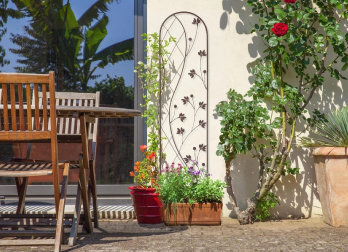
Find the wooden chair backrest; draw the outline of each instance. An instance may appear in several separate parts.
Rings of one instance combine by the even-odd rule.
[[[95,93],[89,93],[67,92],[55,92],[56,106],[84,106],[99,107],[100,101],[100,93],[99,91]],[[57,119],[57,134],[62,135],[80,135],[80,122],[78,118],[64,118],[62,117]],[[95,142],[97,139],[98,119],[96,119],[95,123],[89,123],[89,127],[88,138]],[[39,94],[39,105],[42,106],[43,102],[42,103],[43,95],[40,91]],[[50,126],[50,120],[49,123]]]
[[[57,164],[57,140],[56,125],[48,127],[49,121],[56,121],[56,103],[49,101],[48,97],[55,97],[54,78],[54,71],[47,74],[35,74],[13,73],[0,73],[0,83],[2,90],[2,100],[0,118],[0,141],[20,141],[50,140],[51,144],[52,162]],[[40,110],[39,99],[39,92],[42,93],[42,107]]]

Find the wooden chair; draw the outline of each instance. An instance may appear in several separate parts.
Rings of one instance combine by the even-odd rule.
[[[50,142],[51,156],[51,160],[46,162],[42,161],[23,160],[17,161],[0,162],[0,176],[7,177],[13,177],[16,182],[19,200],[16,214],[12,215],[0,214],[0,235],[8,237],[19,237],[54,236],[54,239],[0,239],[0,245],[4,246],[17,245],[54,245],[54,250],[59,252],[62,243],[64,231],[63,222],[69,170],[69,163],[58,163],[57,148],[57,134],[56,125],[53,123],[49,129],[48,125],[48,121],[56,121],[56,106],[55,102],[49,101],[48,97],[55,97],[54,82],[54,71],[47,74],[14,74],[0,73],[0,82],[2,89],[2,101],[0,119],[0,141],[5,142],[24,142],[46,141]],[[54,219],[46,219],[41,221],[33,216],[24,213],[24,206],[26,191],[28,183],[28,178],[34,176],[45,176],[48,175],[53,175],[53,183],[56,214]],[[63,179],[61,189],[58,176],[60,167],[63,169]],[[39,91],[42,91],[42,109],[39,108]],[[46,229],[53,225],[55,228],[54,232]],[[29,106],[31,103],[31,92],[33,92],[33,106]],[[43,117],[43,123],[38,122]],[[32,122],[33,117],[34,125]]]

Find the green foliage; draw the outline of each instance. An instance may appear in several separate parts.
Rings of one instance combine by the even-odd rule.
[[[271,215],[270,211],[278,204],[279,205],[280,203],[277,197],[273,193],[269,192],[264,198],[259,201],[258,202],[256,209],[256,213],[255,218],[260,221],[266,221]]]
[[[223,189],[225,185],[225,184],[218,180],[213,180],[209,177],[204,177],[200,179],[200,180],[197,184],[194,190],[194,198],[196,202],[219,202],[222,200],[223,194]]]
[[[135,73],[137,71],[139,80],[141,81],[144,92],[143,98],[144,102],[141,106],[144,108],[143,117],[146,118],[146,122],[148,131],[147,133],[148,143],[148,150],[155,153],[159,158],[160,134],[160,118],[159,114],[160,84],[160,74],[163,76],[162,80],[166,82],[165,75],[166,77],[165,68],[167,61],[165,55],[169,53],[166,50],[170,43],[175,41],[175,39],[170,37],[168,41],[166,40],[160,42],[157,32],[152,34],[143,34],[144,39],[147,43],[146,51],[147,53],[146,62],[138,62],[138,64],[135,68]]]
[[[0,42],[1,42],[3,36],[6,34],[7,30],[5,27],[6,22],[7,24],[8,17],[19,18],[23,15],[19,12],[10,8],[8,8],[8,0],[2,0],[0,3]],[[0,44],[0,66],[2,66],[2,67],[7,64],[9,64],[9,61],[5,59],[6,53],[6,52],[2,45]]]
[[[263,143],[256,143],[257,139],[260,138],[268,139],[273,135],[270,131],[270,125],[266,124],[269,118],[268,113],[266,108],[262,107],[258,100],[254,100],[248,101],[244,99],[244,97],[233,90],[230,90],[227,95],[228,97],[228,101],[222,101],[217,105],[216,110],[221,119],[220,123],[221,125],[218,149],[216,153],[224,157],[226,161],[237,154],[249,152],[255,145],[258,148],[262,148]]]
[[[217,154],[224,157],[226,164],[226,176],[230,176],[229,164],[238,154],[249,153],[259,161],[259,184],[251,202],[256,203],[266,197],[271,188],[279,179],[281,175],[292,174],[297,174],[300,169],[292,167],[289,159],[296,133],[298,122],[306,124],[306,129],[322,119],[322,115],[317,110],[311,111],[305,110],[314,95],[331,78],[324,74],[329,73],[331,77],[337,80],[345,79],[347,74],[342,73],[348,68],[348,39],[346,22],[348,15],[348,2],[344,0],[298,0],[293,3],[286,3],[282,0],[246,0],[254,15],[259,18],[252,31],[263,40],[266,47],[261,57],[254,62],[252,69],[253,83],[244,96],[231,89],[227,95],[229,100],[221,102],[217,105],[216,110],[221,119],[221,129]],[[296,73],[290,78],[283,78],[289,72]],[[275,25],[282,28],[280,32],[275,29]],[[228,186],[232,189],[230,182]]]
[[[107,74],[107,77],[99,82],[96,82],[94,87],[89,87],[87,91],[92,92],[100,91],[100,99],[102,104],[114,105],[118,107],[127,108],[134,108],[134,88],[131,86],[126,86],[124,82],[124,78],[115,76],[116,77],[112,77]]]
[[[211,179],[207,173],[202,169],[195,170],[193,166],[189,167],[183,167],[179,164],[176,168],[173,163],[171,167],[167,167],[166,170],[161,173],[158,181],[157,192],[159,192],[161,199],[165,204],[176,203],[193,203],[198,202],[202,203],[207,202],[221,202],[223,195],[223,188],[225,187],[225,183]]]
[[[23,57],[17,61],[23,65],[16,68],[17,71],[24,72],[46,72],[53,69],[56,73],[57,90],[77,90],[88,91],[87,85],[89,80],[95,80],[98,76],[94,74],[96,69],[105,67],[109,63],[113,64],[119,61],[125,60],[129,60],[133,58],[133,38],[122,41],[100,50],[99,46],[107,34],[106,27],[108,23],[108,17],[104,14],[108,9],[107,4],[113,3],[113,0],[98,0],[87,9],[78,20],[71,8],[69,1],[65,3],[61,0],[52,0],[46,1],[36,0],[32,1],[24,0],[13,0],[17,7],[27,16],[32,18],[30,25],[25,27],[26,35],[20,34],[12,35],[11,39],[14,44],[18,45],[19,49],[11,49],[12,52]]]
[[[314,131],[313,136],[309,137],[305,137],[301,138],[301,145],[307,147],[318,147],[327,146],[344,147],[348,147],[348,108],[346,107],[339,110],[331,112],[330,114],[326,114],[322,120],[316,122],[313,126]]]

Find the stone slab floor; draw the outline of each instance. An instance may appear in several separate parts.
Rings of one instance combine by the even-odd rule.
[[[222,226],[196,226],[188,227],[182,226],[172,227],[168,227],[161,224],[155,225],[138,225],[136,220],[100,221],[100,227],[92,234],[86,234],[81,231],[76,245],[73,248],[63,244],[62,251],[86,251],[90,252],[113,251],[348,251],[348,227],[335,228],[323,223],[321,218],[317,218],[294,220],[287,220],[259,223],[255,223],[252,225],[240,226],[235,219],[223,218]],[[28,248],[22,247],[1,247],[0,251],[52,251],[52,247],[32,247]]]

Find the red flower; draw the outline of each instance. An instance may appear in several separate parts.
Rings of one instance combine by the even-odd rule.
[[[288,27],[287,24],[283,23],[276,23],[271,30],[274,34],[278,37],[284,36],[287,32],[288,31]]]
[[[143,152],[147,149],[147,145],[141,145],[140,148],[141,152]]]
[[[285,3],[295,3],[297,1],[295,0],[284,0]]]

